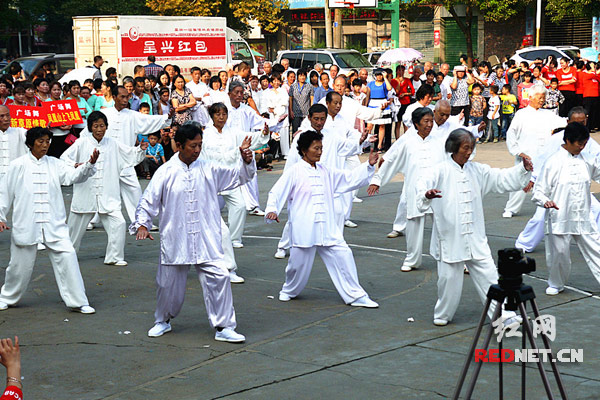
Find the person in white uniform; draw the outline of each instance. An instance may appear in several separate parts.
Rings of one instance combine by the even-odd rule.
[[[0,183],[0,232],[7,230],[7,217],[11,207],[13,220],[10,251],[11,257],[6,272],[5,280],[0,292],[0,311],[18,303],[25,292],[31,277],[37,253],[37,245],[41,243],[47,248],[61,297],[67,306],[75,311],[87,314],[96,312],[89,305],[75,250],[69,237],[61,185],[65,186],[84,181],[95,173],[94,164],[98,158],[98,151],[94,150],[88,161],[76,168],[56,158],[46,156],[53,134],[48,128],[38,128],[28,130],[25,143],[31,151],[11,162],[3,179]]]
[[[229,273],[222,263],[223,253],[221,242],[221,220],[218,193],[235,188],[251,179],[256,170],[249,147],[249,141],[245,141],[240,149],[241,155],[238,166],[234,168],[221,166],[214,163],[198,159],[202,146],[202,129],[194,124],[185,124],[178,129],[175,138],[178,151],[170,160],[158,169],[145,191],[138,205],[135,222],[130,225],[130,234],[136,234],[136,240],[153,239],[149,232],[154,217],[159,216],[161,231],[161,247],[157,277],[157,304],[155,314],[155,324],[148,332],[148,337],[157,337],[171,331],[170,320],[178,315],[183,304],[189,267],[195,266],[201,284],[210,326],[216,330],[215,341],[243,342],[246,338],[235,331],[236,323]]]
[[[548,159],[536,182],[532,200],[538,205],[548,210],[546,217],[546,261],[549,273],[547,295],[556,295],[563,291],[571,270],[570,249],[571,238],[576,243],[594,277],[600,284],[600,235],[596,226],[590,219],[590,191],[591,179],[600,183],[600,158],[585,158],[580,155],[589,140],[589,130],[583,125],[574,121],[566,127],[564,133],[564,143],[558,151]]]
[[[525,227],[516,240],[515,247],[526,252],[532,252],[544,238],[544,229],[546,214],[547,210],[543,207],[537,207],[534,216],[527,223]],[[539,173],[544,167],[547,158],[557,152],[564,143],[564,130],[560,130],[552,135],[546,146],[546,150],[535,159],[533,161],[535,167],[530,181],[529,186],[533,187]],[[600,146],[594,139],[590,138],[586,146],[580,154],[584,158],[592,160],[597,157],[600,157]],[[578,122],[586,126],[587,120],[586,112],[583,107],[578,106],[569,111],[568,122]],[[600,222],[600,203],[592,193],[590,193],[590,203],[592,214],[591,220],[598,226]]]
[[[446,161],[433,167],[417,181],[417,205],[422,212],[432,207],[434,222],[430,253],[437,260],[438,276],[438,298],[434,311],[434,324],[440,326],[447,325],[453,318],[459,304],[462,291],[463,277],[463,264],[467,265],[481,301],[485,303],[489,286],[498,282],[498,275],[487,240],[482,200],[484,195],[491,192],[500,193],[509,192],[525,186],[529,180],[532,164],[527,158],[523,158],[522,164],[508,169],[496,169],[483,164],[468,161],[475,147],[475,139],[467,129],[457,129],[450,134],[445,144],[445,151],[451,155]],[[515,313],[503,311],[503,318],[515,318]],[[489,316],[493,316],[495,307],[490,307]]]
[[[550,137],[553,130],[566,126],[568,119],[559,117],[554,112],[542,108],[545,103],[546,95],[546,88],[542,85],[534,85],[529,90],[530,104],[526,107],[517,111],[513,119],[507,132],[506,144],[511,155],[515,156],[515,165],[520,164],[523,158],[530,160],[535,159],[538,155],[544,151],[544,146]],[[502,215],[505,218],[510,218],[515,214],[519,213],[526,197],[526,191],[530,191],[530,185],[510,194]]]
[[[69,233],[76,251],[78,251],[87,226],[97,212],[108,236],[108,241],[104,261],[107,265],[127,266],[124,255],[126,227],[126,223],[122,213],[119,179],[121,173],[124,169],[141,163],[145,157],[145,151],[148,147],[148,142],[144,141],[137,147],[129,147],[110,137],[105,136],[108,126],[108,121],[105,115],[99,111],[95,111],[87,118],[87,128],[93,135],[80,138],[62,154],[61,159],[71,165],[75,166],[85,161],[85,157],[96,148],[101,153],[96,164],[96,172],[93,177],[81,183],[74,184],[70,215],[68,219]]]
[[[417,109],[423,107],[427,107],[434,108],[430,105],[435,93],[433,87],[429,85],[422,85],[416,92],[415,97],[416,101],[408,106],[405,111],[403,115],[402,121],[405,127],[405,131],[406,131],[413,126],[412,117],[412,113]]]
[[[273,115],[276,120],[283,118],[282,126],[279,132],[280,142],[280,158],[287,158],[290,151],[289,122],[288,115],[289,99],[289,95],[286,90],[282,87],[282,80],[280,74],[274,74],[269,80],[273,88],[263,90],[263,103],[268,112]]]
[[[209,86],[200,80],[201,74],[201,69],[198,67],[192,67],[190,71],[192,80],[186,83],[186,87],[191,91],[196,101],[196,105],[191,109],[194,121],[198,122],[203,127],[207,125],[210,121],[207,109],[204,103],[205,96],[209,91]]]
[[[26,129],[11,127],[11,118],[8,106],[0,105],[0,181],[2,180],[7,171],[10,162],[28,153],[27,146],[25,145],[26,135]]]
[[[108,128],[105,136],[115,139],[122,144],[131,147],[135,146],[138,133],[145,134],[158,131],[167,125],[167,115],[147,115],[128,109],[128,103],[129,95],[126,88],[122,86],[115,86],[112,91],[115,102],[114,107],[103,109],[108,121]],[[123,169],[120,178],[120,189],[124,207],[130,221],[134,221],[136,208],[141,195],[142,191],[133,166]],[[81,132],[80,137],[92,136],[87,127]]]
[[[334,193],[344,193],[366,185],[372,176],[378,157],[376,153],[371,153],[368,162],[353,171],[330,169],[319,162],[323,151],[323,135],[315,131],[308,131],[300,134],[298,141],[297,150],[302,156],[302,160],[284,172],[269,193],[265,221],[278,221],[278,215],[287,201],[288,207],[288,218],[290,229],[291,251],[285,274],[285,282],[279,294],[279,301],[288,301],[298,296],[307,284],[314,260],[315,252],[319,253],[338,292],[345,303],[354,306],[373,308],[378,307],[377,303],[371,300],[359,283],[357,271],[352,252],[343,238],[343,230],[335,216]]]

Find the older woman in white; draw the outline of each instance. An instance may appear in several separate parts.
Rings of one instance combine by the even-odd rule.
[[[374,172],[374,166],[379,158],[374,152],[369,156],[369,161],[353,171],[333,170],[326,167],[319,162],[323,149],[323,135],[315,131],[308,131],[300,134],[298,141],[298,150],[303,159],[285,172],[269,192],[265,219],[269,221],[278,221],[278,216],[287,200],[291,247],[285,282],[279,294],[279,300],[288,301],[298,296],[304,288],[309,278],[316,251],[320,255],[338,292],[346,304],[362,307],[378,307],[378,304],[371,300],[360,285],[352,252],[343,238],[342,227],[336,219],[334,201],[334,193],[344,193],[366,185]]]
[[[546,261],[549,272],[547,295],[556,295],[563,291],[569,276],[571,267],[570,252],[570,242],[573,238],[597,281],[600,282],[600,237],[596,225],[590,217],[590,190],[591,180],[600,181],[600,158],[585,158],[580,155],[589,140],[589,132],[584,125],[574,122],[567,126],[564,133],[564,143],[560,149],[546,161],[544,168],[536,182],[532,201],[548,210],[546,218]]]
[[[0,183],[0,232],[8,229],[7,216],[11,207],[13,222],[11,240],[11,258],[6,272],[5,281],[0,292],[0,310],[4,310],[18,302],[24,293],[31,277],[36,257],[38,244],[44,244],[48,250],[61,296],[66,305],[76,311],[87,314],[96,312],[89,305],[76,254],[68,234],[61,185],[69,185],[84,181],[95,173],[94,165],[98,157],[98,151],[94,150],[87,162],[77,168],[67,164],[60,160],[46,155],[53,135],[48,128],[33,128],[27,132],[26,144],[30,148],[30,152],[11,162],[5,177]]]
[[[422,213],[430,207],[433,211],[434,225],[431,241],[431,255],[437,260],[438,272],[438,298],[434,312],[434,325],[443,326],[453,319],[461,297],[463,278],[463,264],[467,265],[480,298],[484,303],[490,285],[497,283],[498,275],[486,237],[484,215],[482,201],[484,195],[491,192],[500,193],[509,192],[525,186],[529,179],[532,166],[528,159],[523,158],[523,164],[507,169],[495,169],[486,165],[468,161],[475,147],[475,139],[470,132],[464,129],[457,129],[451,133],[446,142],[445,148],[450,157],[444,162],[433,167],[417,181],[417,204]],[[489,309],[489,317],[493,316],[494,306]],[[514,313],[504,312],[505,317],[514,316]]]
[[[264,91],[263,96],[263,102],[271,115],[272,115],[278,120],[283,117],[283,123],[281,128],[278,132],[280,137],[280,148],[282,156],[287,157],[289,153],[290,149],[289,124],[288,120],[289,94],[282,86],[282,77],[278,74],[274,74],[269,80],[273,88]]]
[[[120,174],[126,168],[137,165],[144,160],[148,142],[142,142],[139,147],[132,147],[125,145],[110,137],[105,136],[108,126],[108,119],[101,111],[95,111],[87,118],[87,128],[93,135],[80,138],[62,154],[61,159],[73,166],[84,162],[86,155],[95,149],[99,149],[100,155],[96,165],[96,173],[90,180],[73,185],[73,198],[68,223],[70,236],[76,251],[78,251],[87,226],[97,212],[108,236],[108,240],[104,262],[111,265],[126,266],[124,254],[126,223],[122,213],[122,207],[120,191]]]
[[[218,193],[235,188],[251,179],[256,172],[247,140],[239,150],[243,156],[235,168],[218,165],[198,159],[202,146],[202,130],[194,124],[186,124],[178,129],[175,138],[179,152],[158,169],[143,195],[136,211],[136,220],[130,227],[130,233],[136,234],[138,240],[153,238],[149,233],[153,218],[159,215],[161,231],[161,249],[157,274],[157,305],[155,313],[155,325],[148,332],[149,337],[158,337],[171,330],[170,320],[178,315],[183,304],[189,267],[195,266],[201,284],[210,325],[216,330],[215,340],[233,342],[243,342],[245,337],[235,332],[236,322],[229,273],[222,264],[223,254],[221,234],[221,220]]]

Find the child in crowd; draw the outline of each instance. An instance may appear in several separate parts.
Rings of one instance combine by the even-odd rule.
[[[350,97],[359,102],[361,105],[366,106],[366,95],[362,90],[362,82],[361,80],[357,78],[352,82],[352,86],[353,90]]]
[[[161,138],[160,131],[148,134],[148,139],[149,145],[146,151],[146,157],[142,163],[143,169],[146,175],[146,179],[150,179],[159,166],[166,162],[162,145],[158,142]]]
[[[518,93],[517,93],[519,104],[519,109],[526,108],[529,104],[529,89],[534,85],[532,81],[533,77],[531,71],[527,70],[522,74],[523,80],[518,86]]]
[[[170,100],[170,93],[168,88],[162,87],[159,91],[159,100],[157,110],[157,115],[167,115],[172,116]]]
[[[543,107],[545,109],[552,110],[557,116],[559,112],[559,107],[565,100],[564,96],[558,89],[558,85],[559,83],[557,78],[552,78],[550,82],[550,87],[547,93],[546,97],[546,101]]]
[[[501,102],[500,98],[498,94],[499,89],[497,85],[491,85],[489,88],[490,94],[490,98],[488,103],[489,107],[488,112],[488,131],[487,140],[488,142],[493,140],[494,143],[497,143],[499,139],[499,130],[500,112]]]
[[[469,126],[476,126],[480,124],[483,120],[483,116],[484,110],[486,106],[486,102],[485,98],[481,94],[483,89],[480,83],[476,83],[472,85],[472,89],[471,104],[469,120]]]
[[[14,86],[13,95],[13,99],[12,101],[8,100],[6,104],[9,105],[26,106],[27,104],[25,100],[25,89],[22,85],[18,84]]]
[[[139,111],[140,113],[148,115],[150,114],[150,106],[147,102],[143,102],[140,104]]]
[[[515,107],[518,103],[515,95],[511,93],[511,84],[505,84],[502,88],[502,93],[500,96],[501,104],[501,127],[500,140],[506,140],[506,134],[509,127],[515,114]]]

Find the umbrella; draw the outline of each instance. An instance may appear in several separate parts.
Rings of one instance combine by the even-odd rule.
[[[595,49],[591,47],[586,48],[580,49],[581,58],[584,59],[591,61],[596,61],[598,60],[598,56],[600,53]]]
[[[384,64],[405,63],[409,63],[417,60],[423,58],[423,54],[420,52],[411,48],[398,48],[385,51],[378,60],[377,64],[381,65]]]
[[[93,79],[93,76],[96,70],[96,68],[84,67],[80,68],[74,69],[66,73],[59,81],[62,84],[67,83],[73,80],[79,81],[82,86],[86,79]]]

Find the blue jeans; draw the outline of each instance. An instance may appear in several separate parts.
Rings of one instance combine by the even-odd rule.
[[[488,141],[492,141],[494,139],[498,139],[499,137],[499,123],[500,121],[498,117],[497,119],[489,120],[488,121],[487,135]]]
[[[500,121],[501,119],[501,132],[500,136],[502,139],[506,139],[506,137],[507,131],[510,125],[515,114],[511,113],[512,114],[501,114]]]
[[[483,116],[479,117],[477,117],[469,116],[469,126],[478,126],[483,120]]]

